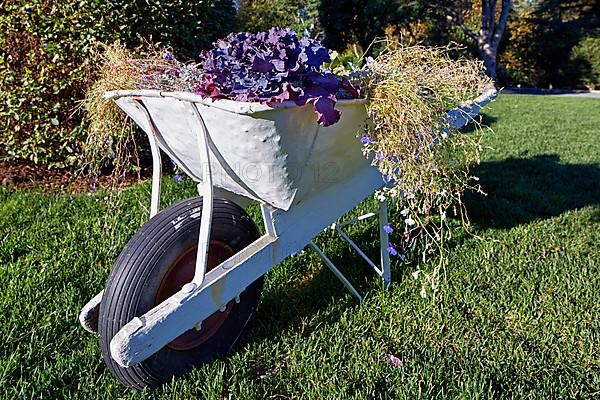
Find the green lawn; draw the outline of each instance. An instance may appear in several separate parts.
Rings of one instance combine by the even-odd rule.
[[[318,241],[335,262],[342,265],[367,298],[359,305],[310,250],[285,262],[268,274],[254,325],[235,354],[193,371],[190,375],[154,392],[128,392],[108,373],[101,358],[97,336],[85,333],[76,321],[80,307],[101,288],[118,251],[145,220],[149,196],[148,182],[127,190],[123,207],[117,211],[107,210],[102,194],[73,196],[48,195],[0,189],[0,399],[43,398],[204,398],[208,399],[269,398],[349,399],[354,398],[518,398],[599,398],[600,392],[600,100],[504,95],[486,110],[486,118],[496,131],[485,139],[490,147],[477,173],[489,196],[468,196],[468,204],[478,239],[462,232],[453,237],[452,251],[437,298],[419,296],[423,282],[410,275],[418,266],[394,263],[394,285],[386,292],[344,241],[326,232]],[[348,232],[375,255],[377,234],[375,221],[358,224]],[[192,185],[167,181],[164,196],[170,202],[193,193]],[[102,230],[107,212],[116,223],[113,233]],[[393,354],[403,362],[399,367],[386,362],[385,354]],[[371,200],[353,210],[355,214],[375,206]]]

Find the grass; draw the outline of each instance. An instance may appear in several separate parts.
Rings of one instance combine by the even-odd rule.
[[[149,184],[140,184],[126,191],[124,208],[110,212],[101,194],[70,196],[0,189],[0,398],[84,398],[207,398],[325,398],[329,399],[394,398],[533,398],[597,398],[600,394],[600,130],[600,101],[585,99],[503,95],[485,113],[497,133],[487,137],[488,150],[478,173],[489,196],[472,195],[467,200],[476,232],[483,240],[461,233],[454,236],[451,256],[437,298],[419,296],[423,283],[410,275],[418,266],[394,263],[394,285],[386,292],[345,243],[328,232],[317,239],[335,263],[340,263],[367,297],[359,305],[310,250],[284,262],[268,274],[254,325],[234,355],[194,370],[190,375],[153,392],[133,392],[123,389],[104,367],[96,336],[84,332],[77,323],[78,309],[101,288],[117,252],[146,218]],[[377,232],[374,221],[358,224],[349,231],[372,255],[376,253]],[[165,195],[168,203],[193,193],[193,185],[166,180]],[[109,212],[117,225],[113,234],[103,232],[104,215]],[[385,354],[393,354],[403,362],[400,368],[385,361]],[[353,210],[354,215],[375,206],[371,200]]]

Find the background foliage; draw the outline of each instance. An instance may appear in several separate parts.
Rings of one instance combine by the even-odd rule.
[[[0,104],[0,160],[23,159],[51,166],[74,166],[78,157],[78,145],[85,137],[85,129],[81,124],[81,113],[74,110],[94,76],[97,60],[94,50],[95,43],[119,40],[129,48],[134,48],[148,39],[173,48],[181,60],[194,57],[213,40],[235,30],[260,31],[274,26],[291,27],[299,33],[323,40],[325,45],[347,56],[359,55],[378,36],[392,37],[402,42],[441,45],[456,42],[465,46],[454,55],[477,57],[477,50],[460,29],[448,21],[439,4],[451,4],[444,0],[422,2],[411,0],[241,0],[237,17],[233,0],[189,1],[185,0],[148,1],[144,0],[126,1],[66,0],[59,2],[44,0],[0,0]],[[596,0],[515,0],[499,54],[498,85],[503,86],[524,86],[566,88],[598,88],[599,81],[600,8]],[[477,1],[473,1],[470,14],[465,16],[465,23],[470,27],[478,26],[480,15]]]
[[[570,59],[573,64],[578,67],[579,79],[582,84],[591,89],[600,89],[600,34],[585,36],[572,50]]]
[[[418,3],[410,1],[364,0],[342,0],[338,1],[322,1],[319,7],[319,16],[325,35],[325,45],[334,49],[342,50],[348,46],[355,43],[365,48],[378,36],[382,36],[386,27],[405,23],[416,17],[418,13]]]
[[[595,38],[600,37],[599,3],[594,0],[533,0],[521,1],[515,0],[503,40],[499,49],[498,83],[502,86],[524,86],[566,88],[597,87],[597,72],[600,68],[598,63]],[[477,49],[461,29],[449,22],[443,9],[451,6],[452,1],[437,0],[428,2],[420,2],[409,0],[340,0],[336,1],[322,1],[318,7],[320,23],[325,36],[324,41],[327,46],[340,51],[358,43],[364,49],[376,36],[392,36],[402,42],[419,42],[430,45],[445,45],[453,41],[464,46],[463,52],[456,55],[477,57]],[[464,17],[465,25],[477,32],[481,17],[481,2],[473,1]]]
[[[237,15],[239,29],[244,31],[253,32],[266,31],[272,27],[279,27],[283,28],[288,27],[293,29],[300,35],[309,35],[314,38],[322,39],[323,33],[319,25],[318,8],[321,0],[242,0],[240,4],[240,8]]]
[[[152,1],[138,0],[134,1],[118,0],[108,2],[89,0],[64,0],[59,2],[44,0],[9,0],[0,2],[0,75],[4,76],[0,83],[0,141],[4,144],[0,149],[0,159],[24,159],[53,166],[71,166],[78,160],[77,147],[86,132],[81,124],[82,114],[76,107],[93,78],[97,59],[95,43],[119,40],[132,49],[146,41],[161,42],[169,45],[183,58],[193,57],[217,37],[222,36],[234,29],[235,10],[231,1],[215,0],[194,2],[178,0]]]
[[[594,61],[593,55],[586,55],[585,44],[577,45],[588,37],[598,36],[600,32],[599,6],[595,0],[539,0],[531,2],[517,3],[507,27],[507,33],[504,38],[505,43],[500,52],[500,64],[505,66],[498,72],[504,85],[514,85],[563,88],[583,88],[588,79],[590,68]],[[575,47],[581,47],[583,52],[572,53]]]

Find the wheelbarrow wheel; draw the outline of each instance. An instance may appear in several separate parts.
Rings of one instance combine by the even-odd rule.
[[[202,206],[202,198],[194,198],[176,204],[162,211],[144,225],[125,246],[109,276],[100,306],[99,327],[102,355],[110,371],[126,386],[134,388],[155,387],[186,373],[194,366],[207,363],[216,357],[229,353],[247,325],[257,305],[262,285],[262,278],[256,281],[240,294],[239,299],[233,300],[222,311],[218,311],[204,320],[198,328],[189,330],[140,364],[125,368],[116,363],[110,355],[110,340],[131,319],[142,315],[177,291],[193,278]],[[212,269],[259,237],[257,227],[242,208],[227,200],[216,198],[213,204],[213,215],[208,256],[207,270]]]

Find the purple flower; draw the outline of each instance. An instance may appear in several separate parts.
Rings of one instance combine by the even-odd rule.
[[[182,175],[178,173],[176,173],[173,177],[176,182],[180,182],[182,179]]]
[[[367,145],[371,143],[372,143],[372,139],[369,135],[365,135],[361,137],[361,143],[365,144],[363,145]]]
[[[170,52],[168,50],[164,49],[162,54],[165,59],[169,61],[173,61],[174,59],[174,58]]]
[[[96,191],[97,189],[96,183],[92,183],[91,188],[93,191]]]
[[[317,122],[323,126],[328,126],[338,122],[341,113],[335,109],[337,92],[342,89],[354,97],[359,97],[359,93],[347,79],[338,77],[322,69],[324,63],[330,62],[329,50],[322,46],[319,42],[308,37],[298,38],[292,29],[271,28],[268,32],[248,33],[232,33],[226,38],[217,41],[213,49],[200,53],[200,60],[203,67],[203,79],[193,90],[202,97],[214,99],[225,98],[241,101],[258,101],[262,103],[280,103],[286,101],[295,101],[298,106],[311,103],[318,118]]]
[[[316,99],[313,104],[314,109],[317,115],[317,122],[323,126],[329,126],[339,121],[341,115],[340,111],[334,109],[336,102],[335,98],[321,96]]]
[[[383,175],[382,178],[385,184],[389,184],[392,185],[395,181],[394,177],[391,175],[386,175],[388,176]]]
[[[377,153],[376,157],[378,161],[381,161],[383,158],[383,154],[381,152],[377,152]]]
[[[392,243],[389,243],[387,249],[388,253],[393,256],[399,255],[395,247]]]
[[[387,224],[383,226],[383,230],[388,234],[390,234],[394,231],[391,225],[391,224],[387,223],[389,224]]]
[[[400,368],[403,367],[403,361],[397,357],[391,354],[386,354],[385,356],[385,360],[391,364],[395,366]]]

